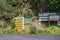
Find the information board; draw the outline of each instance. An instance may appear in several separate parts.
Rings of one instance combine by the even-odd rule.
[[[15,29],[20,30],[24,29],[24,17],[16,17],[15,20]]]
[[[40,15],[39,20],[44,21],[48,21],[48,17],[46,16],[41,16]]]
[[[49,20],[52,21],[59,21],[59,15],[51,15],[50,17],[49,15]]]
[[[48,21],[48,14],[46,13],[41,13],[43,14],[39,14],[39,21]]]

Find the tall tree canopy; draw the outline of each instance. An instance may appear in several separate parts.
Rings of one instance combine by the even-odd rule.
[[[36,15],[40,12],[60,12],[60,0],[0,0],[0,19],[6,20],[10,20],[16,16],[28,16],[26,15],[31,16]]]

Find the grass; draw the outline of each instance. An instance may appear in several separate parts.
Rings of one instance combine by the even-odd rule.
[[[24,30],[19,31],[15,29],[14,28],[14,24],[12,22],[11,25],[7,25],[9,24],[4,22],[2,23],[1,24],[5,24],[1,26],[0,24],[0,33],[1,34],[60,34],[60,27],[55,26],[45,27],[45,25],[38,25],[37,23],[33,23],[36,25],[32,26],[31,25],[25,26]]]
[[[26,29],[19,31],[15,29],[10,28],[12,27],[2,28],[4,29],[0,28],[0,34],[60,34],[60,27],[55,26],[51,26],[49,27],[45,27],[47,28],[43,27],[38,30],[37,29],[39,28],[33,27],[29,27],[28,31],[27,29]]]
[[[37,31],[40,33],[45,34],[60,34],[60,27],[55,26],[51,26],[49,27],[43,28]]]

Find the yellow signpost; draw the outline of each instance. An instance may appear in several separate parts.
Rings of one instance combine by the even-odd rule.
[[[15,29],[17,29],[18,31],[22,31],[20,30],[24,29],[24,17],[16,17],[15,20]]]

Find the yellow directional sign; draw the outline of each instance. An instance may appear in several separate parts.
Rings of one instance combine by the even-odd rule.
[[[16,17],[15,20],[15,29],[19,30],[19,31],[23,29],[24,27],[24,17]]]

